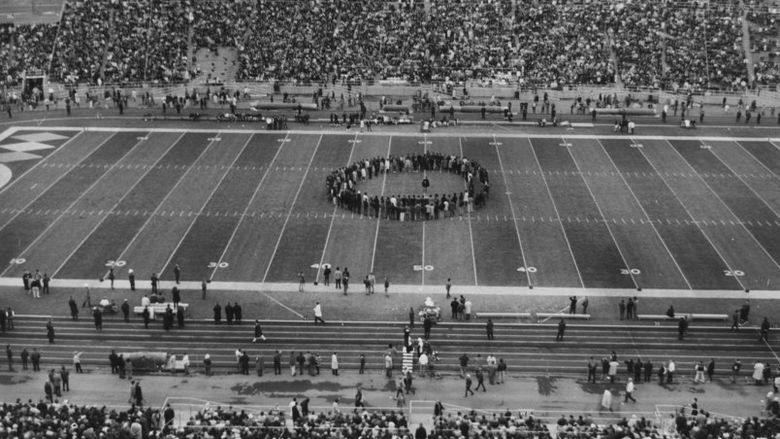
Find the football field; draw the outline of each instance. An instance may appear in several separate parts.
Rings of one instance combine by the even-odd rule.
[[[322,277],[322,264],[349,268],[352,288],[362,292],[361,278],[373,271],[380,284],[386,275],[393,286],[440,287],[447,281],[477,287],[510,287],[693,290],[776,290],[780,284],[780,151],[773,139],[761,138],[559,135],[430,135],[403,133],[332,134],[327,132],[98,128],[80,129],[23,127],[6,130],[0,142],[0,198],[0,277],[18,280],[24,271],[41,270],[60,280],[97,280],[112,266],[123,281],[132,267],[139,282],[146,282],[153,272],[170,281],[177,263],[184,281],[264,284],[268,288],[296,281],[301,270],[309,283]],[[485,208],[431,221],[393,221],[359,215],[336,206],[326,197],[325,178],[333,170],[358,160],[428,152],[462,156],[479,163],[489,171],[491,191]],[[420,194],[421,173],[389,173],[357,185],[373,195]],[[432,171],[430,193],[453,192],[452,174]]]

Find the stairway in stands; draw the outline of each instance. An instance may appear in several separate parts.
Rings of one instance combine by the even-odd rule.
[[[320,353],[325,368],[329,367],[330,354],[337,351],[341,368],[357,369],[359,354],[365,354],[369,370],[383,369],[383,356],[389,344],[400,350],[403,338],[403,323],[329,322],[325,325],[316,325],[308,321],[262,321],[266,342],[253,343],[253,321],[231,326],[201,320],[188,322],[185,328],[164,332],[161,321],[153,321],[147,330],[137,317],[127,324],[115,316],[104,319],[103,332],[96,332],[91,318],[75,321],[62,317],[53,319],[56,335],[55,344],[48,344],[45,330],[46,318],[19,316],[15,319],[15,329],[0,335],[0,344],[11,344],[16,359],[23,348],[40,350],[44,368],[71,364],[74,351],[83,351],[82,362],[87,369],[108,370],[108,355],[112,349],[122,352],[148,351],[180,354],[187,352],[195,369],[200,371],[203,355],[210,353],[216,373],[236,371],[235,349],[245,349],[253,360],[258,353],[263,355],[266,368],[271,369],[273,352],[283,350],[283,366],[288,363],[291,351]],[[465,352],[473,359],[493,354],[507,362],[511,373],[566,375],[582,375],[589,356],[599,359],[614,350],[622,361],[639,356],[652,359],[655,364],[674,358],[681,370],[693,370],[694,362],[715,359],[718,370],[726,372],[737,356],[746,365],[772,359],[773,355],[766,345],[758,342],[755,330],[729,331],[727,327],[692,327],[684,341],[677,340],[677,326],[602,326],[569,324],[564,342],[555,342],[556,324],[495,324],[495,340],[486,340],[484,323],[459,323],[441,322],[433,327],[430,343],[441,355],[436,371],[452,373],[458,369],[458,358]],[[413,341],[422,335],[422,328],[416,327],[412,332]],[[401,354],[393,354],[396,370],[401,366]],[[780,350],[773,342],[772,349]]]

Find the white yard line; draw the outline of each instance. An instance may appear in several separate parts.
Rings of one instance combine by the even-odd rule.
[[[338,206],[336,205],[333,210],[325,242],[315,277],[315,283],[319,282],[319,277],[322,270],[322,267],[328,246],[335,218],[337,212]],[[352,142],[352,145],[349,156],[347,160],[346,166],[349,166],[352,160],[352,158],[358,138],[357,132]]]
[[[166,150],[137,180],[117,201],[111,208],[107,210],[105,216],[99,220],[90,232],[81,240],[79,244],[75,246],[67,257],[62,262],[51,275],[52,278],[56,277],[57,273],[62,269],[73,256],[89,238],[104,222],[110,215],[135,188],[144,178],[159,162],[168,153],[175,143],[174,141]],[[137,144],[136,146],[145,141],[141,140]]]
[[[209,277],[209,281],[213,280],[220,264],[227,253],[239,229],[247,215],[250,207],[258,194],[260,189],[273,166],[273,164],[276,160],[283,147],[287,142],[289,134],[286,134],[285,137],[279,146],[274,156],[266,168],[263,175],[257,185],[252,196],[244,209],[242,214],[233,230],[229,239],[217,261],[217,265],[214,269]]]
[[[739,174],[730,166],[719,156],[714,148],[708,151],[715,156],[725,167],[750,190],[761,202],[763,202],[776,217],[780,218],[780,213],[757,192],[751,185],[746,182],[740,174]]]
[[[211,141],[191,164],[185,172],[180,176],[178,180],[161,201],[157,205],[144,223],[125,247],[114,260],[118,261],[122,259],[138,238],[144,231],[148,225],[156,215],[168,199],[176,190],[189,173],[195,168],[195,164],[200,160],[215,142]],[[187,131],[183,130],[181,136],[173,142],[174,147],[178,143]],[[213,134],[213,130],[209,132]]]
[[[305,319],[305,316],[296,311],[278,300],[271,296],[265,292],[260,292],[264,295],[270,300],[285,309],[296,315],[302,319]]]
[[[636,203],[640,208],[644,216],[647,220],[666,251],[674,263],[689,289],[693,289],[691,285],[677,261],[672,254],[666,243],[661,236],[647,212],[635,193],[614,161],[605,148],[600,140],[598,140],[599,145],[610,162],[618,175],[628,189]],[[632,139],[635,144],[636,142]]]
[[[264,284],[273,262],[281,241],[294,208],[305,181],[322,140],[323,135],[320,135],[316,146],[311,156],[304,174],[289,209],[275,245],[269,262],[263,276],[262,283]]]
[[[380,222],[381,222],[381,214],[377,219],[377,221],[373,245],[371,263],[371,272],[375,271],[374,270],[375,260],[378,238]],[[380,197],[384,196],[386,182],[387,178],[387,173],[391,171],[389,169],[385,169],[385,174],[384,172]],[[387,152],[385,158],[389,160],[390,153],[392,142],[392,134],[388,139],[388,147]],[[389,204],[389,199],[385,201]]]
[[[506,175],[506,174],[501,157],[499,145],[494,135],[492,144],[496,152],[505,187],[507,191],[505,194],[509,204],[511,214],[514,219],[515,213]],[[526,262],[526,253],[523,247],[521,236],[517,222],[513,220],[513,224],[516,232],[516,235],[521,253],[522,261],[522,266],[524,267],[528,282],[529,287],[533,287],[533,281],[531,277],[531,273]]]
[[[743,221],[738,217],[703,177],[701,177],[693,167],[682,155],[668,140],[667,143],[672,150],[678,155],[681,160],[699,179],[720,202],[732,216],[737,221],[753,240],[775,266],[780,270],[780,263],[778,263],[752,233],[745,225]]]
[[[206,207],[213,197],[217,190],[238,160],[248,145],[251,140],[252,136],[250,135],[245,142],[237,154],[218,181],[213,187],[211,191],[199,210],[190,223],[186,230],[182,235],[179,241],[170,253],[166,261],[158,273],[158,276],[161,277],[179,248]],[[218,138],[219,136],[219,132],[213,137]]]
[[[582,288],[585,288],[584,282],[576,258],[574,254],[559,212],[556,201],[553,197],[545,176],[545,172],[542,168],[530,139],[528,139],[530,149],[534,157],[535,163],[538,169],[548,195],[548,197],[552,204],[557,218],[557,222],[560,226],[568,249],[578,276]]]
[[[472,227],[471,215],[469,214],[467,217],[469,231],[470,245],[471,251],[472,265],[474,277],[474,282],[477,287],[479,285],[478,280],[476,261],[474,246],[473,232]],[[458,136],[459,148],[459,153],[461,158],[463,158],[462,137]]]
[[[95,187],[101,182],[116,165],[120,161],[126,157],[137,145],[130,149],[126,153],[87,188],[72,202],[34,239],[18,256],[22,256],[32,249],[47,233],[50,230],[59,223],[62,218],[69,214],[69,211],[91,191]],[[98,149],[114,136],[110,136],[98,145],[93,152]],[[0,275],[1,276],[5,275],[15,264],[10,264]],[[47,192],[43,191],[36,199]],[[72,170],[64,174],[61,178],[70,173]],[[21,212],[21,211],[14,216],[15,219]],[[90,156],[88,155],[83,159],[85,160]]]
[[[633,273],[631,271],[633,267],[629,263],[625,257],[618,241],[615,237],[613,232],[609,225],[608,221],[603,212],[599,204],[586,179],[582,177],[583,173],[574,155],[567,148],[567,152],[571,158],[576,167],[581,179],[585,185],[599,213],[603,220],[603,223],[607,229],[614,243],[619,254],[625,265],[625,268],[629,271],[629,275],[636,288],[640,288]],[[567,138],[562,137],[565,144]],[[615,268],[619,269],[620,267]]]
[[[768,167],[738,141],[732,142],[737,145],[748,154],[753,161],[762,167],[771,174],[776,177],[780,177],[780,176]],[[771,142],[769,143],[776,149],[778,147]]]
[[[656,167],[654,163],[647,157],[642,148],[638,148],[644,159],[648,162],[660,179],[678,201],[692,221],[697,227],[710,245],[720,258],[729,271],[733,273],[733,269],[723,255],[715,245],[705,231],[700,226],[696,217],[692,215],[690,211],[683,201],[672,188],[664,178],[660,171]],[[738,276],[734,276],[735,281],[736,281],[744,291],[745,287]],[[672,149],[671,145],[669,145]]]

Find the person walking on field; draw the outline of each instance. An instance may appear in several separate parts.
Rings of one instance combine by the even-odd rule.
[[[298,284],[299,284],[298,288],[298,292],[302,293],[304,292],[305,278],[303,273],[302,271],[298,273]]]
[[[259,339],[265,342],[266,338],[263,334],[261,326],[259,320],[255,320],[254,333],[253,343],[257,342],[258,338]]]
[[[467,374],[465,378],[465,393],[464,397],[468,397],[470,393],[473,397],[474,393],[475,392],[471,389],[472,383],[471,375]]]
[[[629,399],[633,402],[636,403],[636,399],[633,397],[633,393],[635,389],[634,383],[632,378],[628,378],[628,381],[626,385],[626,392],[625,396],[624,403],[627,403]]]
[[[314,308],[313,307],[314,317],[314,322],[315,324],[319,322],[323,324],[325,324],[325,322],[322,317],[322,308],[320,302],[316,302],[316,304]]]

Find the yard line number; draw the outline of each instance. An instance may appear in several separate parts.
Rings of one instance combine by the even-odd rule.
[[[122,260],[108,260],[105,265],[108,267],[122,267],[126,265],[126,261]]]
[[[621,268],[620,270],[620,274],[625,275],[637,275],[642,274],[640,270],[636,268]]]
[[[220,262],[209,262],[208,267],[209,268],[224,268],[222,269],[229,267],[229,263],[224,261]]]

